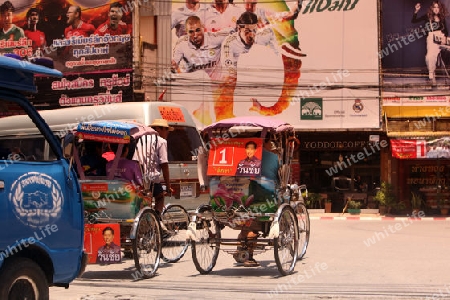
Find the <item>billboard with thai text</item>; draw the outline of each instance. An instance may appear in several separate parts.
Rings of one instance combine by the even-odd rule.
[[[198,126],[202,127],[216,121],[234,116],[259,115],[283,119],[299,128],[380,128],[379,103],[378,34],[378,9],[376,0],[359,1],[355,0],[329,1],[320,0],[300,1],[243,0],[239,1],[178,1],[172,0],[172,55],[170,81],[160,78],[155,81],[156,86],[170,83],[172,100],[186,106],[195,118]]]
[[[74,105],[89,105],[120,102],[125,101],[124,95],[132,95],[132,37],[131,12],[126,1],[98,0],[91,1],[81,0],[52,0],[48,1],[12,0],[3,3],[0,7],[3,30],[0,34],[0,50],[1,54],[14,53],[24,59],[45,58],[53,61],[54,67],[63,72],[64,78],[58,80],[41,77],[37,79],[39,95],[32,98],[33,103],[43,109]]]

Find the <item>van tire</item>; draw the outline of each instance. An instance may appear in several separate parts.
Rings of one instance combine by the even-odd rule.
[[[42,300],[49,300],[49,288],[46,276],[39,266],[33,261],[27,258],[13,258],[5,262],[0,271],[0,299],[19,299]]]

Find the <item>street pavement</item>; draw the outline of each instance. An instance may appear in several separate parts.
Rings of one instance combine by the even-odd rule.
[[[221,250],[216,265],[210,274],[200,275],[194,265],[190,246],[183,259],[173,264],[162,263],[155,278],[136,281],[133,277],[136,271],[132,260],[126,259],[120,264],[103,266],[99,265],[88,265],[85,275],[73,282],[68,290],[62,288],[52,287],[50,291],[51,299],[84,300],[104,300],[115,299],[119,300],[178,299],[219,299],[223,300],[258,299],[370,299],[433,300],[450,299],[450,273],[448,269],[450,262],[450,227],[448,222],[416,222],[411,219],[378,221],[331,221],[317,219],[311,221],[311,234],[309,247],[303,260],[297,262],[294,275],[280,276],[275,263],[273,248],[255,257],[262,266],[255,268],[246,268],[236,265],[231,255]],[[235,237],[237,232],[226,227],[223,231],[223,237]]]

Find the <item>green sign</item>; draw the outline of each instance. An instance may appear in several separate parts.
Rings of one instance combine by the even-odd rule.
[[[322,120],[323,118],[323,99],[321,98],[302,98],[301,101],[301,106],[300,119],[303,120]]]

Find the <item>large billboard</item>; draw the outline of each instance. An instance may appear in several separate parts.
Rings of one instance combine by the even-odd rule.
[[[64,78],[55,80],[54,78],[40,77],[36,79],[39,93],[31,98],[34,104],[40,108],[57,108],[65,106],[92,105],[119,102],[132,99],[132,28],[131,11],[126,1],[98,0],[94,1],[78,0],[39,0],[35,1],[27,0],[13,0],[4,2],[0,7],[2,30],[0,34],[0,53],[14,53],[25,59],[31,59],[43,57],[53,61],[54,67],[63,72]]]
[[[450,78],[448,67],[450,63],[450,41],[448,37],[450,0],[432,1],[401,0],[397,1],[382,0],[382,41],[380,55],[382,66],[383,106],[449,106],[450,100],[448,94]]]
[[[172,100],[184,105],[194,116],[199,128],[218,120],[234,116],[259,115],[283,119],[300,128],[380,128],[379,104],[378,9],[376,0],[359,1],[355,0],[329,1],[320,0],[302,1],[290,1],[252,0],[199,2],[195,0],[179,1],[172,0],[172,67],[171,84]]]

